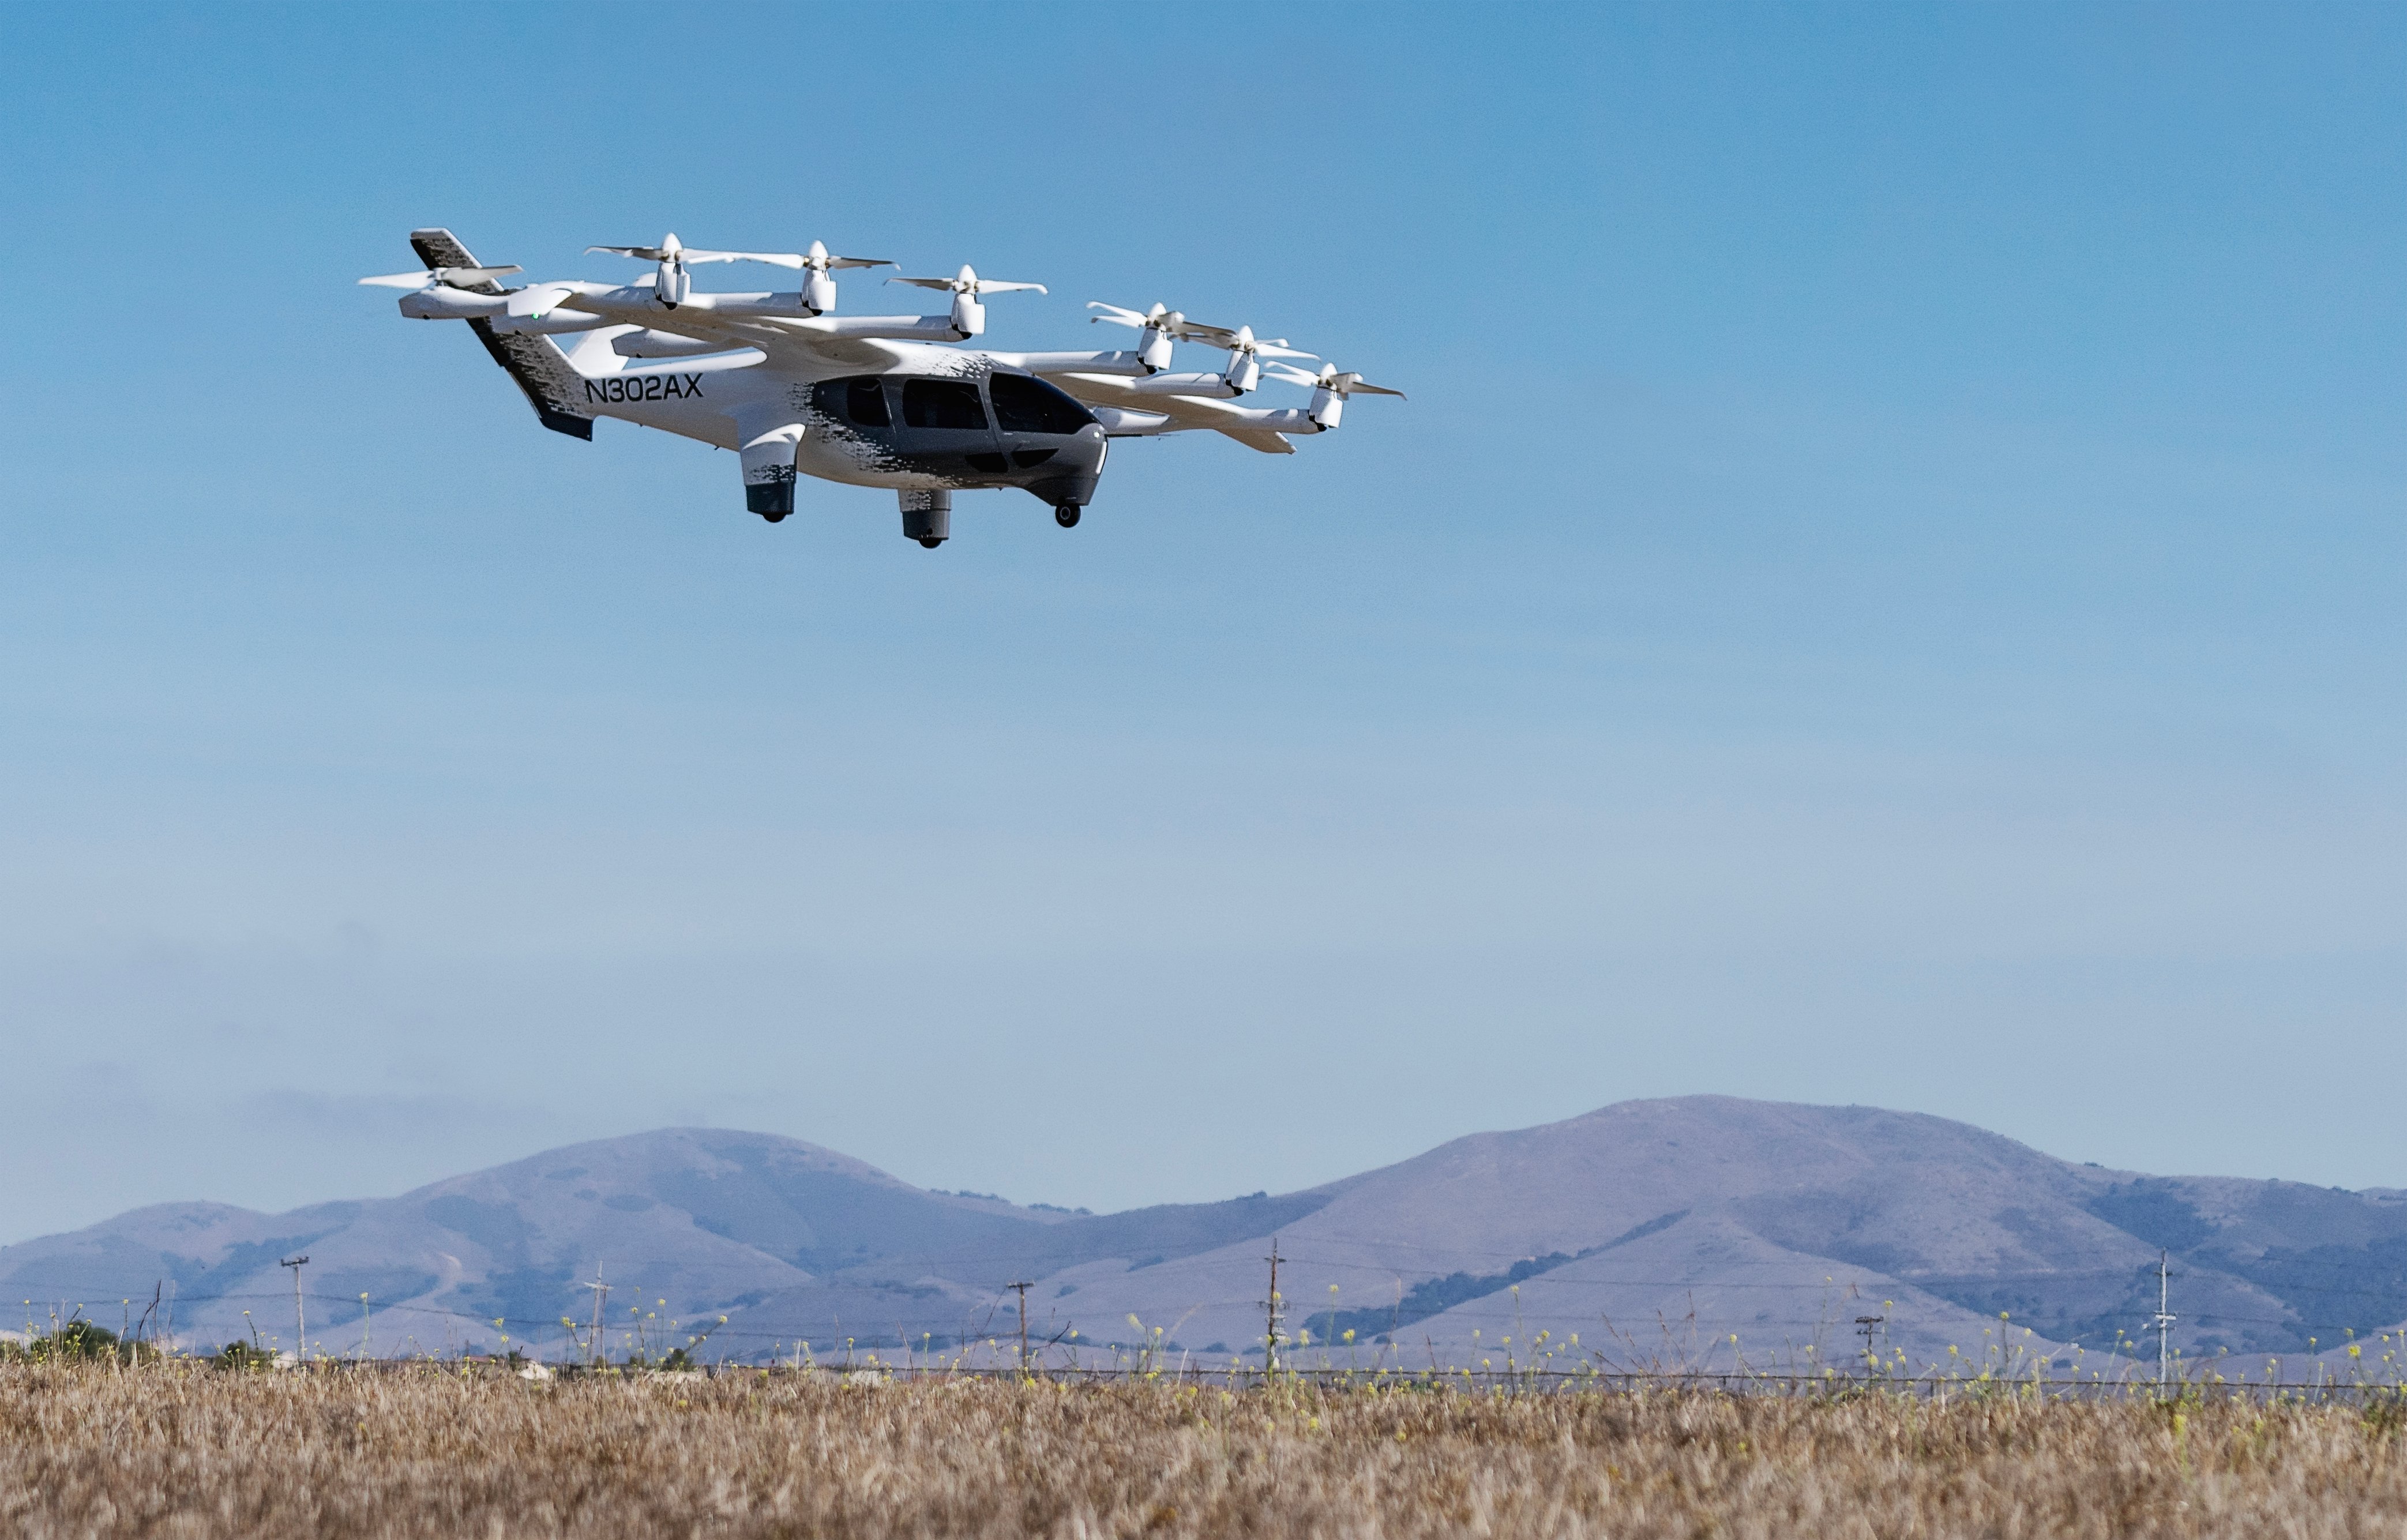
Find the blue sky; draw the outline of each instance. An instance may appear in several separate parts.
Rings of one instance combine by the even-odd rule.
[[[0,435],[0,1046],[28,1087],[0,1132],[0,1240],[183,1196],[268,1205],[389,1191],[574,1138],[700,1121],[810,1137],[926,1184],[1099,1207],[1309,1185],[1468,1133],[1684,1091],[1880,1104],[1971,1119],[2077,1160],[2357,1185],[2407,1185],[2401,933],[2407,21],[2382,7],[1028,7],[14,8],[0,14],[11,364]],[[1285,461],[1195,440],[1120,445],[1089,520],[1064,534],[1026,496],[966,496],[940,552],[904,542],[889,498],[819,486],[776,529],[744,514],[733,457],[606,423],[590,446],[547,433],[463,332],[401,320],[355,277],[409,266],[406,230],[433,222],[541,276],[621,275],[593,241],[832,249],[1050,284],[991,305],[997,347],[1084,347],[1089,298],[1253,324],[1404,390]],[[846,309],[893,307],[856,278]]]

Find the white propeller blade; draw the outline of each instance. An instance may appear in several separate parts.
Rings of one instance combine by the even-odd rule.
[[[439,284],[457,286],[493,280],[524,270],[515,264],[496,266],[440,268],[418,272],[367,277],[357,281],[362,285],[411,289],[420,289]]]
[[[681,260],[689,264],[745,261],[762,263],[792,269],[805,269],[821,272],[837,268],[864,268],[894,264],[885,259],[863,259],[829,256],[820,243],[814,242],[811,251],[805,253],[767,253],[709,250],[684,249],[680,253]]]
[[[966,264],[954,278],[891,278],[885,281],[927,289],[951,292],[960,294],[976,295],[988,292],[1049,292],[1044,284],[982,279]]]
[[[698,249],[685,249],[680,253],[680,259],[688,264],[739,262],[753,262],[792,269],[801,269],[806,265],[806,259],[800,253],[769,253],[713,250]]]
[[[1404,392],[1371,384],[1359,374],[1339,372],[1332,365],[1325,365],[1317,375],[1284,364],[1272,363],[1263,365],[1264,372],[1287,381],[1314,389],[1326,389],[1342,398],[1356,393],[1376,394],[1404,398]]]
[[[1183,314],[1157,303],[1147,311],[1142,312],[1097,302],[1090,302],[1088,307],[1106,313],[1090,317],[1090,321],[1118,324],[1137,329],[1150,329],[1178,340],[1206,340],[1206,335],[1217,333],[1218,329],[1192,325],[1187,321]]]
[[[685,265],[736,262],[754,262],[795,269],[809,265],[809,259],[799,253],[776,253],[722,250],[684,247],[673,234],[658,247],[632,246],[590,246],[586,251],[620,255],[639,260],[658,262],[674,261]]]
[[[832,256],[821,242],[814,240],[804,258],[803,265],[810,270],[822,273],[835,269],[858,269],[896,264],[887,259],[865,259]]]
[[[641,260],[658,262],[682,258],[685,250],[673,232],[658,246],[589,246],[587,251],[620,255]]]
[[[1246,325],[1231,330],[1198,323],[1187,322],[1183,334],[1186,339],[1196,341],[1240,355],[1249,354],[1266,358],[1317,359],[1318,355],[1292,349],[1286,339],[1257,339]]]

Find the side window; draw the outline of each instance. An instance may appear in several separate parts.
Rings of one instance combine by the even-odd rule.
[[[820,412],[862,427],[882,428],[891,426],[891,417],[879,377],[855,377],[819,381],[812,389],[813,405]]]
[[[845,415],[854,424],[866,427],[888,427],[892,422],[880,378],[874,377],[862,377],[847,380],[845,398]]]
[[[904,418],[909,427],[979,430],[987,428],[985,412],[975,384],[954,379],[910,378],[904,387]]]
[[[990,378],[990,390],[998,423],[1004,430],[1058,435],[1072,435],[1094,421],[1090,413],[1067,393],[1041,379],[998,372]]]

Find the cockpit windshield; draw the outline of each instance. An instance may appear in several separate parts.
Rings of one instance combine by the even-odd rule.
[[[1006,431],[1062,435],[1075,434],[1096,420],[1083,406],[1056,387],[1036,378],[997,372],[990,378],[989,388],[999,427]]]

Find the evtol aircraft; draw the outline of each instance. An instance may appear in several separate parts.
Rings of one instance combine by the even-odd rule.
[[[463,321],[528,397],[544,427],[590,441],[596,418],[614,418],[738,451],[748,510],[775,524],[793,511],[799,476],[895,492],[905,535],[933,549],[949,537],[952,492],[969,489],[1022,488],[1051,506],[1061,528],[1074,527],[1094,497],[1112,438],[1212,430],[1264,453],[1294,453],[1289,437],[1335,430],[1351,395],[1402,395],[1326,364],[1312,372],[1287,361],[1320,361],[1280,339],[1195,322],[1158,304],[1145,312],[1097,303],[1093,319],[1138,331],[1131,350],[1008,352],[962,346],[985,333],[984,294],[1045,289],[1040,284],[984,279],[966,264],[953,277],[888,278],[950,296],[941,316],[837,316],[835,272],[895,265],[884,260],[832,256],[821,242],[798,254],[688,249],[672,233],[656,245],[587,248],[654,264],[630,285],[555,279],[504,287],[519,265],[483,266],[446,228],[410,234],[422,270],[362,278],[362,284],[406,289],[398,304],[406,318]],[[692,268],[741,261],[795,271],[797,291],[705,293],[692,287]],[[1227,354],[1219,371],[1172,372],[1174,346],[1183,341]],[[1246,404],[1267,378],[1309,389],[1308,406],[1274,407]]]

